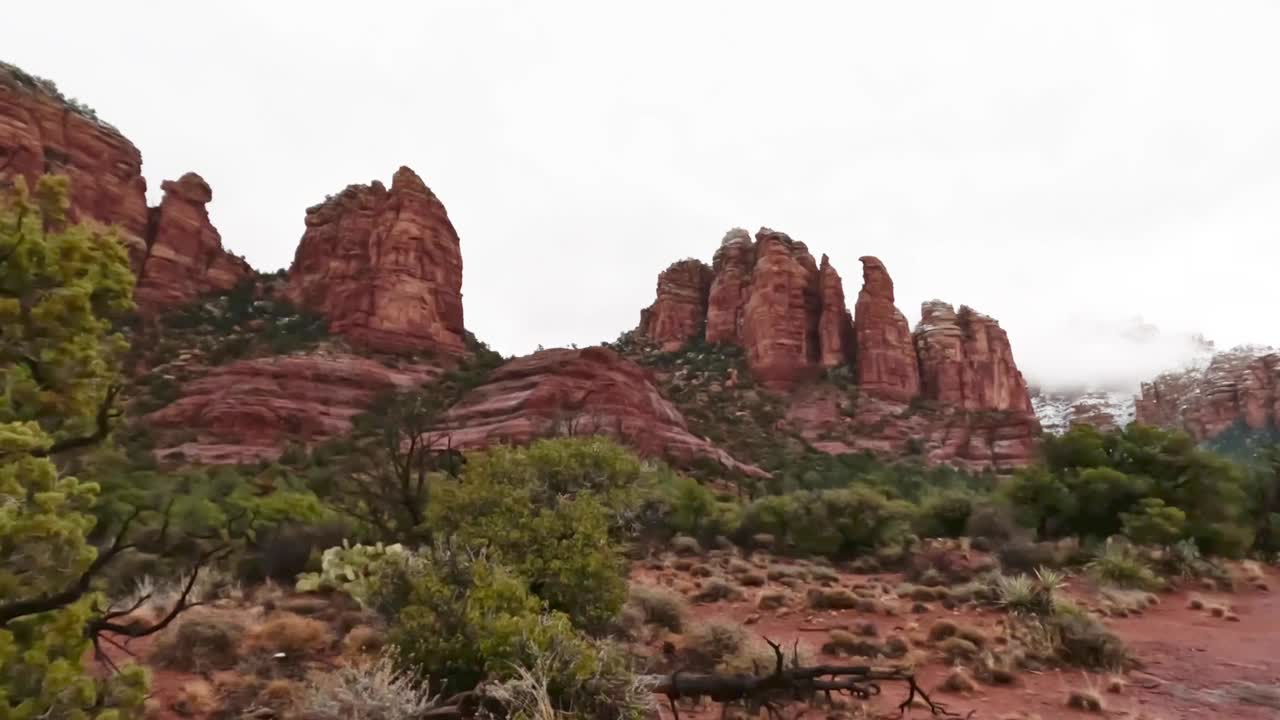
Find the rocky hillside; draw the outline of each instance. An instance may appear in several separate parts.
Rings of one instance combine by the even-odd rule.
[[[997,322],[962,305],[958,311],[942,301],[926,302],[914,332],[894,303],[893,282],[883,264],[873,256],[862,257],[863,283],[852,314],[847,308],[842,279],[825,255],[816,263],[805,244],[763,227],[753,239],[740,228],[727,233],[709,266],[697,260],[678,261],[660,274],[654,303],[642,311],[639,325],[626,344],[633,356],[651,364],[674,366],[672,393],[681,394],[689,382],[701,387],[693,404],[709,402],[708,394],[740,393],[745,383],[752,394],[768,393],[778,412],[775,431],[791,432],[819,451],[836,454],[867,450],[981,468],[1004,468],[1027,462],[1033,455],[1039,429],[1025,382],[1014,361],[1008,338]],[[724,365],[724,376],[690,373],[701,365],[697,357],[659,360],[652,353],[678,354],[692,342],[705,344],[694,356],[718,353],[717,347],[732,347],[740,350],[741,366]]]
[[[1132,392],[1099,390],[1061,390],[1051,391],[1033,388],[1031,392],[1032,405],[1044,431],[1060,435],[1076,425],[1090,425],[1102,430],[1122,428],[1135,419],[1135,398]]]
[[[1270,347],[1244,346],[1215,354],[1208,362],[1178,371],[1166,373],[1142,385],[1136,408],[1136,418],[1143,423],[1184,429],[1199,441],[1215,440],[1230,431],[1274,435],[1280,424],[1280,353]]]
[[[226,250],[206,210],[214,190],[195,172],[163,183],[163,200],[147,208],[141,154],[120,132],[59,94],[52,83],[0,65],[0,179],[35,178],[50,171],[70,177],[73,217],[118,229],[138,278],[131,409],[157,458],[169,462],[242,463],[275,457],[290,443],[308,444],[349,433],[354,420],[384,394],[419,390],[461,367],[473,374],[472,390],[441,421],[458,447],[473,447],[566,432],[607,432],[646,452],[685,465],[707,462],[740,475],[763,477],[761,445],[738,442],[729,408],[769,407],[770,426],[758,432],[789,437],[788,452],[836,455],[864,451],[978,468],[1009,468],[1032,458],[1039,426],[1006,335],[995,321],[966,307],[930,301],[914,331],[894,303],[893,282],[879,259],[863,257],[863,284],[850,313],[841,277],[825,256],[816,261],[804,244],[772,230],[729,232],[709,265],[695,259],[676,263],[660,275],[655,302],[643,312],[634,338],[617,349],[554,350],[514,359],[490,375],[491,354],[468,333],[463,319],[461,242],[441,201],[412,169],[401,167],[387,185],[377,181],[349,186],[306,210],[294,262],[287,272],[263,276]],[[679,367],[701,352],[724,360],[699,369]],[[713,387],[727,394],[719,405],[704,394]]]

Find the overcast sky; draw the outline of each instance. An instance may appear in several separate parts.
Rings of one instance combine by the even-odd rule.
[[[895,279],[899,306],[914,325],[927,298],[967,304],[1002,321],[1024,373],[1047,384],[1126,382],[1178,361],[1188,333],[1201,332],[1223,347],[1245,342],[1280,344],[1276,286],[1280,256],[1280,3],[1220,1],[751,3],[747,2],[226,2],[176,3],[63,0],[7,6],[3,59],[56,81],[64,92],[90,104],[141,148],[153,202],[162,180],[195,169],[214,187],[210,213],[227,246],[263,271],[288,265],[303,229],[304,209],[353,182],[384,181],[402,164],[414,168],[444,202],[463,242],[466,325],[502,353],[616,338],[652,300],[657,272],[687,255],[709,260],[727,228],[770,226],[832,256],[852,305],[860,284],[859,255],[879,255]],[[1162,332],[1134,334],[1138,317]]]

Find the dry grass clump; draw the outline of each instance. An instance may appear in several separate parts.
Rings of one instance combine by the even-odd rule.
[[[821,565],[815,565],[810,572],[811,579],[816,582],[826,584],[833,584],[839,581],[839,574],[833,569],[829,567]]]
[[[247,654],[268,654],[284,653],[288,657],[313,657],[324,653],[334,644],[334,634],[326,623],[312,618],[308,618],[290,613],[281,613],[251,629],[245,639],[244,648]]]
[[[1108,693],[1117,694],[1122,694],[1127,687],[1127,682],[1121,675],[1112,675],[1106,678],[1104,687]]]
[[[850,591],[842,588],[811,588],[807,594],[808,605],[815,609],[853,609],[859,607],[859,601],[867,599],[858,597]]]
[[[671,539],[669,546],[676,555],[685,556],[695,556],[703,554],[703,549],[698,541],[693,537],[677,535]]]
[[[860,623],[856,623],[853,627],[853,632],[858,635],[865,637],[874,637],[878,635],[878,628],[874,623],[868,622],[862,622]]]
[[[957,624],[949,620],[939,620],[932,625],[928,632],[928,639],[932,642],[939,642],[957,635],[959,628]]]
[[[397,670],[391,659],[384,656],[372,661],[343,666],[333,671],[314,675],[309,678],[307,684],[298,691],[296,707],[300,716],[332,717],[350,720],[416,720],[438,705],[438,698],[430,693],[426,682],[419,679],[414,673]]]
[[[1224,605],[1217,604],[1207,606],[1207,610],[1212,617],[1219,618],[1225,617],[1228,611]]]
[[[1206,605],[1205,601],[1200,596],[1192,595],[1188,601],[1187,607],[1192,610],[1201,610],[1205,609]]]
[[[149,656],[150,663],[158,667],[185,672],[199,673],[230,668],[236,664],[242,639],[245,634],[245,627],[234,619],[222,613],[208,612],[191,612],[177,620],[161,633]]]
[[[788,604],[789,596],[787,593],[777,590],[767,590],[760,593],[757,602],[757,608],[760,610],[773,610],[781,608]]]
[[[672,561],[671,568],[679,572],[692,572],[693,568],[697,566],[691,558],[685,557],[681,557]]]
[[[710,566],[706,564],[694,564],[689,567],[687,571],[691,576],[703,578],[712,576],[715,574],[715,570]]]
[[[976,688],[976,684],[973,678],[965,668],[961,667],[953,667],[948,673],[941,684],[940,689],[948,692],[961,693],[968,693],[973,692]]]
[[[634,585],[630,587],[628,604],[638,609],[642,613],[644,623],[659,626],[676,633],[682,632],[689,613],[687,601],[681,594],[664,588],[650,585]]]
[[[736,580],[742,585],[748,587],[759,587],[766,584],[766,578],[764,574],[753,571],[744,572],[735,576]]]
[[[881,646],[873,641],[857,637],[853,634],[842,630],[831,630],[829,634],[829,640],[820,648],[824,654],[863,657],[875,657],[881,653]]]
[[[693,597],[696,602],[703,603],[712,603],[720,601],[734,601],[743,599],[744,593],[739,587],[721,578],[711,578],[702,587]]]
[[[685,653],[688,666],[692,669],[710,672],[721,666],[730,658],[741,653],[747,642],[747,635],[739,624],[718,620],[709,620],[694,627],[686,638]]]
[[[789,579],[803,580],[808,578],[808,572],[804,569],[794,565],[774,564],[767,567],[766,571],[766,575],[769,580],[777,582]]]
[[[184,717],[203,716],[218,708],[218,702],[214,690],[210,683],[204,680],[193,680],[183,684],[171,707],[175,712]]]
[[[897,659],[905,656],[910,650],[910,646],[907,640],[899,634],[887,636],[880,650],[884,656],[893,659]]]
[[[292,707],[296,701],[299,691],[298,684],[292,681],[284,679],[275,679],[267,682],[258,694],[254,702],[257,706],[279,712],[284,711]]]
[[[1099,713],[1104,712],[1104,704],[1101,696],[1091,689],[1075,689],[1068,692],[1066,704],[1070,708],[1086,712]]]
[[[361,625],[353,628],[344,636],[341,644],[343,656],[351,658],[364,655],[375,654],[381,651],[385,644],[385,637],[382,631],[368,625]]]
[[[972,642],[957,636],[948,638],[938,643],[937,648],[947,662],[952,664],[962,661],[969,661],[975,659],[980,653],[979,647]]]

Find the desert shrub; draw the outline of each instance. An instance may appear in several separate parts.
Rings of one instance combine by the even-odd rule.
[[[959,537],[964,534],[974,507],[974,499],[970,493],[960,490],[950,490],[927,495],[921,502],[915,521],[915,532],[922,537]]]
[[[688,604],[683,596],[669,589],[650,585],[631,585],[628,603],[641,611],[645,623],[657,625],[676,633],[682,632],[689,614]]]
[[[438,705],[438,697],[434,696],[427,684],[414,671],[398,669],[392,657],[385,655],[363,662],[342,665],[331,671],[312,675],[300,694],[296,705],[300,713],[351,720],[415,720]]]
[[[1068,692],[1066,703],[1067,707],[1084,712],[1099,713],[1104,712],[1104,704],[1102,698],[1097,692],[1091,689],[1073,689]]]
[[[900,635],[895,634],[886,638],[882,646],[882,652],[884,656],[893,659],[904,657],[910,650],[910,646],[906,639]]]
[[[1011,576],[1000,575],[994,578],[994,586],[997,597],[997,603],[1008,611],[1015,614],[1048,615],[1054,611],[1054,591],[1061,581],[1054,581],[1047,584],[1040,581],[1039,577],[1023,575]]]
[[[689,536],[678,535],[672,538],[669,544],[672,551],[678,555],[689,556],[697,556],[703,554],[703,549],[700,543],[694,538]]]
[[[688,635],[685,650],[690,668],[709,672],[721,667],[729,658],[740,653],[747,643],[747,634],[740,624],[726,621],[712,620],[696,625]]]
[[[1163,500],[1153,497],[1141,499],[1133,512],[1120,513],[1123,534],[1132,541],[1139,544],[1160,545],[1170,545],[1184,536],[1187,515],[1180,509],[1166,505]]]
[[[969,671],[962,667],[953,667],[948,672],[940,686],[944,691],[959,693],[966,693],[974,691],[977,685]]]
[[[732,601],[741,600],[744,596],[742,590],[735,585],[723,579],[717,578],[712,578],[705,583],[699,592],[694,595],[694,600],[701,603],[711,603],[728,600]]]
[[[434,489],[428,514],[433,532],[474,548],[486,548],[490,555],[522,576],[551,609],[565,612],[580,628],[603,629],[613,620],[626,598],[625,566],[622,551],[623,540],[637,526],[642,497],[654,483],[653,473],[630,452],[607,440],[570,438],[535,442],[527,448],[498,447],[470,455],[460,478],[443,481]]]
[[[947,663],[955,663],[961,661],[971,661],[979,655],[980,649],[976,644],[969,640],[956,636],[945,638],[937,644],[937,648]]]
[[[740,533],[749,535],[762,533],[783,539],[786,545],[803,554],[829,556],[848,556],[903,542],[909,533],[915,507],[905,501],[888,499],[884,494],[867,487],[851,487],[841,489],[793,492],[787,495],[767,496],[750,503],[743,511]]]
[[[1126,543],[1108,541],[1103,547],[1095,559],[1087,565],[1090,574],[1099,582],[1127,588],[1133,588],[1145,590],[1160,590],[1165,585],[1162,581],[1137,553],[1136,549]]]
[[[748,587],[759,587],[766,584],[766,578],[764,574],[756,571],[747,571],[739,574],[735,576],[738,582],[742,585]]]
[[[738,504],[719,501],[710,489],[695,479],[685,476],[672,474],[662,480],[659,486],[659,496],[665,505],[662,522],[671,530],[691,537],[707,539],[720,535],[727,536],[736,533],[738,525]]]
[[[485,705],[498,703],[506,717],[539,720],[546,718],[607,718],[613,720],[639,720],[653,716],[654,704],[651,688],[634,673],[629,660],[619,647],[606,641],[589,641],[577,643],[558,642],[539,652],[530,664],[515,667],[509,678],[483,686],[481,690]]]
[[[1016,540],[998,548],[997,555],[1002,569],[1008,572],[1032,572],[1035,568],[1052,566],[1058,564],[1058,558],[1056,547],[1050,542],[1033,542],[1022,540]]]
[[[757,608],[761,610],[773,610],[778,609],[787,605],[789,596],[786,592],[774,590],[761,592],[757,601]]]
[[[345,657],[354,657],[376,653],[382,650],[385,644],[385,633],[379,629],[366,625],[360,625],[350,629],[342,639],[342,652]]]
[[[1068,664],[1088,669],[1103,670],[1122,670],[1129,662],[1129,654],[1123,642],[1096,619],[1083,613],[1059,613],[1048,620],[1048,628],[1053,635],[1058,658]]]
[[[862,599],[850,591],[842,588],[810,588],[807,594],[807,599],[809,606],[815,609],[853,609],[857,607]]]
[[[865,657],[875,657],[881,653],[881,646],[874,641],[859,637],[849,632],[841,630],[832,630],[829,634],[828,640],[822,647],[822,652],[826,654]]]
[[[246,636],[243,648],[247,654],[267,654],[283,653],[291,659],[295,657],[314,657],[323,653],[333,645],[335,639],[329,626],[322,621],[289,613],[281,613],[250,629]]]
[[[166,669],[197,673],[228,669],[236,664],[239,657],[241,641],[245,633],[245,627],[234,619],[220,613],[195,613],[181,618],[160,634],[148,658],[152,664]]]

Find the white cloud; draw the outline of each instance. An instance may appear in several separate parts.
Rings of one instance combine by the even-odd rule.
[[[1280,96],[1271,90],[1280,57],[1280,5],[1267,2],[930,2],[821,4],[726,2],[617,4],[589,2],[229,2],[194,5],[66,0],[8,7],[5,22],[28,30],[7,35],[4,58],[51,79],[122,129],[143,151],[150,186],[195,169],[215,188],[211,213],[228,246],[265,270],[287,265],[302,231],[303,209],[350,183],[388,177],[402,163],[415,168],[444,201],[463,238],[467,325],[504,352],[611,338],[635,323],[663,266],[688,254],[708,258],[728,227],[770,225],[830,255],[856,295],[861,254],[879,255],[896,279],[900,306],[914,320],[921,300],[938,296],[1000,318],[1027,375],[1073,382],[1131,375],[1137,358],[1096,323],[1139,315],[1174,334],[1199,330],[1223,344],[1280,342],[1271,314],[1280,222]]]

